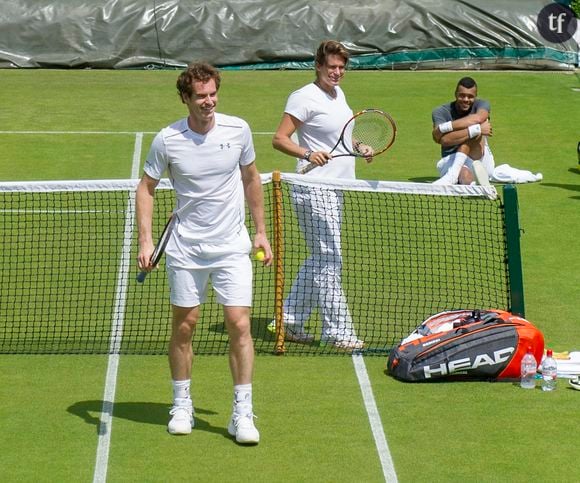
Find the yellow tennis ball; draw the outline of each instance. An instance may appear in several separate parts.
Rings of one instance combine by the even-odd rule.
[[[263,261],[265,258],[265,250],[261,248],[260,248],[256,251],[255,255],[255,259],[258,261]]]

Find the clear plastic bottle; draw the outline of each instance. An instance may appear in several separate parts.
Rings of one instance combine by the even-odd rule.
[[[556,389],[557,377],[557,364],[553,356],[553,351],[549,349],[542,363],[542,391],[552,391]]]
[[[527,389],[534,389],[536,384],[535,382],[535,378],[537,370],[537,363],[535,358],[532,352],[532,347],[528,346],[526,354],[523,357],[521,361],[521,370],[520,387]]]

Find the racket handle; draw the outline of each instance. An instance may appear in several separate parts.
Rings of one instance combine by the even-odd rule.
[[[315,163],[311,163],[309,164],[300,170],[299,170],[298,174],[305,174],[311,171],[319,165],[313,164]]]
[[[148,274],[148,272],[146,271],[140,271],[136,278],[137,282],[142,283],[143,283],[145,279]]]

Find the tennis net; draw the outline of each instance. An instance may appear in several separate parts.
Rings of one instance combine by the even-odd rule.
[[[508,270],[504,204],[493,187],[459,186],[440,187],[427,184],[368,181],[310,181],[305,176],[264,174],[263,181],[267,225],[276,256],[276,265],[270,269],[255,261],[252,333],[257,353],[320,354],[342,353],[332,346],[319,343],[323,332],[322,320],[330,304],[337,324],[345,312],[358,338],[365,341],[364,354],[384,354],[428,316],[443,310],[458,308],[511,308],[510,274]],[[134,218],[134,196],[137,180],[107,180],[97,181],[0,183],[0,353],[46,354],[57,353],[77,353],[166,354],[171,316],[166,277],[162,266],[141,284],[136,282],[137,233]],[[315,278],[293,297],[306,306],[305,329],[315,337],[312,344],[283,341],[283,333],[272,334],[270,322],[276,318],[281,328],[282,305],[303,265],[314,265]],[[228,340],[221,311],[211,291],[208,302],[203,306],[192,349],[199,354],[222,354],[228,352]],[[340,222],[341,257],[326,252],[314,253],[307,247],[308,232],[322,233],[329,219]],[[159,234],[174,204],[173,192],[167,180],[162,180],[155,196],[154,233]],[[343,291],[329,293],[319,275],[329,270],[337,276]],[[300,198],[306,196],[317,210],[300,225]],[[323,247],[332,242],[323,239]]]

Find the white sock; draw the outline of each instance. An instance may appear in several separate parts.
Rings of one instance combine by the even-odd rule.
[[[190,406],[191,404],[190,385],[191,379],[185,380],[172,380],[173,390],[173,398],[175,406]]]
[[[458,152],[453,155],[453,161],[451,165],[445,174],[439,179],[434,182],[434,184],[457,184],[459,177],[460,172],[467,159],[468,159],[466,154]]]
[[[252,412],[252,384],[243,384],[241,385],[234,385],[234,411],[239,414],[246,414]]]

